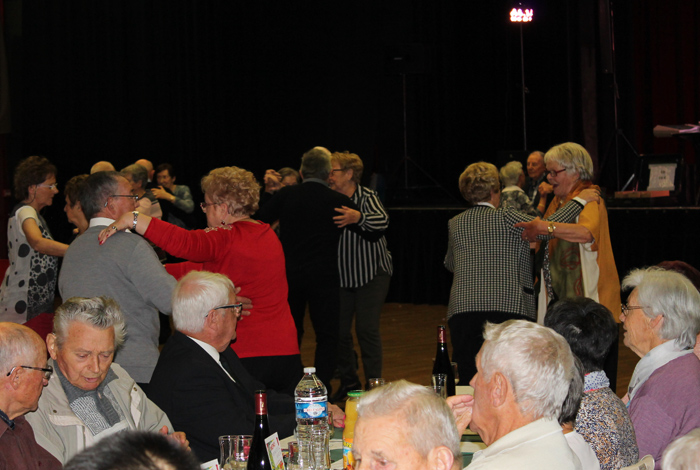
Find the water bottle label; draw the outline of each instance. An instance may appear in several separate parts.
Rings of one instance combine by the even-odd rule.
[[[327,404],[326,400],[321,402],[298,402],[295,404],[296,410],[296,415],[297,419],[322,418],[327,417]]]

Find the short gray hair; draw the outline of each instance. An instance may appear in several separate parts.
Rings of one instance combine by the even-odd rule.
[[[521,162],[516,161],[512,161],[500,168],[499,174],[501,182],[504,187],[516,185],[517,184],[521,174],[523,174],[523,166]]]
[[[665,470],[696,470],[700,468],[700,464],[698,457],[700,454],[700,428],[696,428],[685,435],[672,441],[663,453],[662,462],[662,468]]]
[[[558,418],[564,401],[568,393],[574,369],[573,355],[567,342],[563,337],[549,328],[524,320],[510,320],[500,324],[486,323],[484,327],[484,342],[480,358],[481,372],[486,380],[490,380],[493,373],[500,372],[510,381],[516,401],[522,414],[530,417],[534,420],[542,418]]]
[[[377,388],[364,394],[358,403],[357,410],[359,418],[371,418],[392,416],[399,419],[404,423],[403,427],[408,444],[420,455],[426,459],[431,450],[440,446],[445,446],[450,450],[457,461],[461,462],[460,439],[452,412],[446,402],[426,387],[411,383],[405,380],[399,380]]]
[[[141,182],[141,189],[146,189],[148,182],[148,173],[147,169],[143,166],[139,164],[131,164],[120,171],[121,175],[130,175],[135,183]]]
[[[100,296],[91,298],[71,297],[56,309],[53,325],[53,329],[58,347],[61,348],[67,339],[69,329],[72,323],[78,321],[101,330],[114,328],[114,342],[115,348],[119,348],[123,343],[126,337],[126,329],[125,320],[119,305],[114,299],[108,297]]]
[[[578,173],[578,176],[581,181],[592,181],[594,172],[592,159],[586,149],[582,146],[573,142],[567,142],[555,146],[549,149],[545,155],[545,164],[552,162],[557,163],[563,168],[566,169],[568,174]]]
[[[119,173],[112,171],[102,171],[91,174],[86,180],[80,194],[80,201],[82,209],[88,221],[103,210],[109,196],[115,194],[118,188],[119,178],[123,178]]]
[[[331,154],[326,148],[316,147],[303,154],[300,171],[304,179],[315,178],[327,180],[332,167],[331,162]]]
[[[209,311],[219,306],[228,304],[230,293],[234,292],[234,285],[226,275],[204,271],[191,271],[178,282],[172,293],[172,316],[174,325],[177,330],[195,333],[202,331],[205,323],[205,319]],[[221,314],[225,314],[225,310],[221,310]]]
[[[659,338],[667,340],[675,340],[678,347],[682,349],[692,348],[695,344],[697,334],[700,330],[700,294],[688,278],[677,272],[657,267],[649,267],[631,271],[623,280],[622,285],[623,290],[636,289],[640,305],[648,318],[654,318],[658,315],[664,315],[664,320],[659,332]]]
[[[0,377],[4,376],[14,366],[21,365],[19,362],[34,360],[36,356],[36,345],[41,342],[41,338],[34,331],[27,327],[16,323],[6,322],[0,323]]]

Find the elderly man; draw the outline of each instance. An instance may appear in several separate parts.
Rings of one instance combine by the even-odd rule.
[[[534,151],[528,156],[527,163],[527,167],[528,179],[526,187],[524,189],[532,203],[531,206],[533,209],[538,210],[541,216],[545,211],[539,211],[538,205],[542,202],[546,209],[547,197],[543,201],[540,201],[543,191],[545,195],[551,194],[551,188],[546,179],[546,169],[544,159],[544,153],[540,151]],[[543,185],[542,189],[539,188]]]
[[[71,244],[65,255],[59,278],[59,286],[62,298],[106,296],[117,301],[125,314],[130,333],[125,345],[119,352],[118,361],[139,384],[147,384],[157,361],[159,326],[158,311],[170,314],[170,296],[177,281],[164,270],[155,252],[143,238],[127,231],[116,234],[108,244],[100,246],[97,237],[102,229],[110,225],[124,213],[134,211],[136,196],[132,195],[131,186],[127,179],[114,172],[99,172],[89,176],[79,199],[83,210],[90,223],[88,230]]]
[[[140,165],[146,169],[147,173],[147,184],[143,188],[149,187],[153,181],[153,179],[155,172],[152,162],[146,159],[139,159],[134,163]]]
[[[52,372],[51,368],[47,367],[46,348],[40,337],[28,327],[14,323],[4,322],[0,324],[0,470],[24,469],[29,470],[61,470],[61,463],[48,452],[37,444],[31,427],[24,417],[26,413],[36,410],[39,398]]]
[[[71,298],[57,309],[54,320],[54,332],[48,335],[46,341],[51,359],[49,363],[55,372],[39,402],[38,410],[26,416],[35,431],[38,443],[60,461],[64,463],[81,450],[97,442],[106,436],[128,429],[151,431],[167,434],[172,426],[166,415],[154,403],[150,401],[125,370],[112,361],[116,350],[123,342],[126,335],[125,320],[115,300],[103,297],[90,298]],[[182,432],[172,434],[173,439],[186,443],[185,436]]]
[[[173,320],[176,331],[163,349],[149,386],[149,397],[171,417],[176,428],[186,432],[193,450],[202,462],[217,458],[219,454],[218,436],[230,434],[252,434],[255,423],[254,391],[266,388],[248,373],[233,350],[228,346],[236,337],[236,326],[242,310],[242,304],[237,302],[233,283],[224,275],[201,271],[191,271],[179,281],[173,293]],[[292,434],[296,423],[293,397],[268,390],[268,401],[270,430],[284,437]]]
[[[462,458],[460,450],[460,439],[453,416],[445,402],[425,387],[399,380],[373,390],[362,397],[358,405],[358,420],[356,424],[352,452],[356,470],[383,468],[391,468],[397,470],[430,469],[453,470],[462,468]]]
[[[501,324],[486,323],[484,330],[484,343],[476,358],[477,372],[470,383],[474,388],[474,397],[465,395],[450,397],[448,401],[457,419],[458,429],[463,430],[468,426],[479,434],[488,447],[474,454],[472,462],[467,468],[472,470],[513,468],[539,470],[554,470],[581,469],[581,463],[569,446],[557,421],[575,370],[572,352],[564,338],[550,329],[525,320],[511,320]]]
[[[308,301],[309,312],[316,336],[315,365],[319,379],[327,386],[329,395],[331,391],[330,385],[336,366],[339,333],[340,291],[340,280],[338,266],[338,246],[342,229],[335,224],[333,218],[337,215],[336,208],[346,207],[360,210],[350,198],[329,188],[328,179],[332,168],[330,151],[322,147],[316,147],[303,154],[300,172],[304,184],[282,187],[258,212],[258,219],[271,224],[279,220],[281,233],[280,237],[284,251],[289,288],[288,301],[296,325],[299,345],[303,336],[303,321]],[[346,228],[371,237],[373,232],[364,232],[354,223]],[[381,236],[383,232],[377,232],[375,240]]]

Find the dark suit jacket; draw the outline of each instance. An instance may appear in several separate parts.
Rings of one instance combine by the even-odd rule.
[[[338,270],[338,245],[342,229],[335,225],[333,218],[340,214],[334,209],[346,206],[359,211],[357,205],[348,197],[331,189],[320,180],[306,180],[300,185],[282,187],[259,211],[256,217],[267,223],[280,222],[280,238],[284,249],[287,272],[300,271]],[[353,223],[346,228],[370,240],[376,240],[382,236],[382,232],[377,233],[363,230]]]
[[[214,359],[197,344],[185,335],[176,331],[162,350],[148,389],[148,395],[169,417],[175,430],[185,432],[192,448],[201,462],[219,458],[218,437],[223,435],[252,434],[255,422],[254,401],[254,392],[265,388],[263,384],[248,374],[234,351],[229,347],[222,353],[232,368],[237,383],[233,382]],[[271,433],[278,432],[281,439],[292,434],[296,423],[293,397],[276,393],[270,389],[268,393],[268,415]]]

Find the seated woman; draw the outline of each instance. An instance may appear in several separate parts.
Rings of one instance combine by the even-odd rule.
[[[201,204],[207,218],[208,229],[188,231],[163,221],[140,214],[134,219],[133,213],[127,213],[100,234],[100,240],[104,241],[117,230],[132,229],[170,254],[191,261],[166,266],[169,272],[178,279],[191,270],[204,270],[227,275],[240,290],[240,294],[251,299],[253,304],[250,314],[237,324],[238,338],[232,347],[250,374],[265,384],[267,388],[292,395],[302,375],[302,370],[295,325],[287,301],[288,289],[285,268],[285,259],[281,243],[269,226],[248,217],[257,210],[260,187],[251,172],[235,167],[213,169],[201,182],[205,202]]]
[[[53,306],[58,270],[58,257],[63,257],[68,246],[54,240],[40,212],[43,208],[52,205],[53,198],[58,192],[56,181],[56,167],[43,157],[37,156],[30,156],[19,163],[14,174],[14,186],[15,196],[20,202],[11,212],[12,216],[8,222],[8,253],[10,262],[0,289],[0,321],[9,321],[17,323],[25,323],[43,313],[50,313],[54,310]]]
[[[700,293],[687,278],[679,273],[652,267],[633,271],[624,278],[622,285],[625,290],[633,289],[626,303],[622,308],[621,320],[625,329],[624,344],[641,357],[633,373],[628,390],[628,409],[635,429],[640,455],[651,454],[657,463],[655,468],[660,470],[663,451],[671,441],[700,426],[700,407],[697,402],[700,395],[700,361],[692,352],[700,326]]]
[[[575,421],[575,429],[591,446],[597,455],[601,470],[615,470],[635,463],[638,459],[638,449],[634,429],[625,405],[609,387],[610,382],[603,369],[604,360],[618,333],[618,329],[611,312],[604,306],[588,298],[578,297],[559,301],[551,305],[544,319],[545,326],[553,329],[564,337],[569,344],[574,355],[580,359],[584,372],[584,393],[579,411]]]

